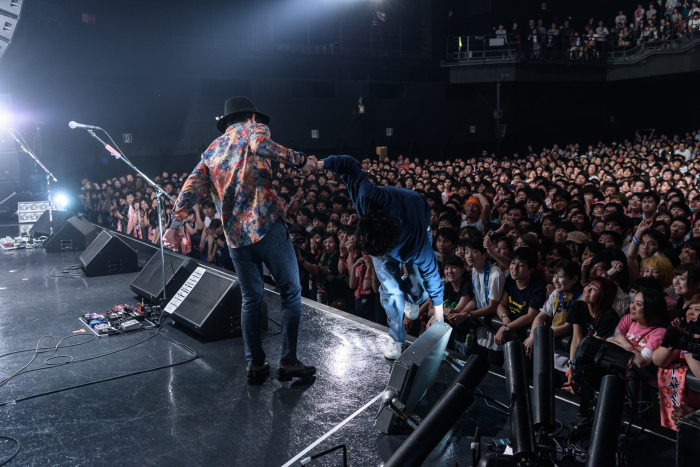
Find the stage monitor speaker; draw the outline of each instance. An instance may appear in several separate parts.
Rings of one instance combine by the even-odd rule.
[[[134,272],[138,272],[138,255],[136,251],[128,245],[120,238],[107,230],[103,230],[99,235],[80,256],[80,262],[86,276],[90,277],[110,275]]]
[[[207,340],[211,341],[241,336],[241,292],[238,279],[230,275],[200,266],[194,260],[182,268],[191,271],[184,283],[172,297],[164,309],[174,321],[193,331]],[[261,310],[261,329],[267,331],[267,306],[263,299]]]
[[[44,248],[47,252],[52,253],[71,251],[83,251],[97,238],[97,232],[96,227],[86,220],[76,217],[72,217],[62,223],[58,230],[54,229],[55,233],[48,238],[44,243]]]
[[[51,225],[50,220],[49,211],[47,208],[35,222],[30,231],[31,236],[35,238],[48,237],[51,235]],[[53,222],[53,228],[55,234],[65,221],[75,216],[75,213],[71,211],[66,211],[52,210]]]
[[[157,304],[163,296],[163,285],[161,259],[160,251],[157,251],[130,285],[132,291],[147,301],[152,304]],[[191,258],[174,253],[164,249],[166,282],[166,289],[168,298],[171,298],[181,287],[192,271],[187,269],[187,265],[195,260]]]

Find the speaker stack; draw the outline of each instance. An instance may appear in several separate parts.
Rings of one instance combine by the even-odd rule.
[[[90,277],[110,275],[134,272],[138,271],[138,253],[117,236],[105,229],[85,250],[80,256],[80,262],[86,276]]]

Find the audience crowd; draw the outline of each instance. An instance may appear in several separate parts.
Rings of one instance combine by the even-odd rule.
[[[638,134],[622,141],[531,148],[506,158],[487,153],[445,161],[415,158],[365,159],[361,166],[374,184],[399,186],[422,194],[431,207],[431,230],[445,288],[445,319],[453,328],[450,348],[463,354],[480,353],[497,365],[503,365],[503,344],[513,339],[522,341],[529,356],[533,353],[531,330],[540,325],[551,326],[555,336],[572,335],[569,353],[555,356],[563,387],[574,393],[579,389],[570,377],[570,366],[580,342],[589,335],[608,340],[634,353],[635,369],[659,391],[663,425],[675,429],[678,418],[700,407],[696,393],[684,390],[687,371],[700,377],[700,364],[691,353],[660,346],[668,325],[684,332],[700,313],[700,219],[699,215],[700,131],[674,135]],[[378,298],[381,285],[374,274],[372,258],[356,248],[357,216],[342,179],[323,171],[304,176],[292,166],[273,163],[274,185],[285,208],[290,234],[296,250],[303,296],[386,325],[386,318]],[[150,242],[159,243],[155,193],[141,178],[128,175],[97,183],[85,179],[79,196],[89,220]],[[221,224],[212,201],[206,199],[189,212],[181,252],[232,270]],[[403,319],[407,332],[417,336],[431,324],[433,305],[429,300],[421,305],[418,319]],[[163,173],[154,179],[175,199],[187,174]],[[500,319],[497,330],[479,324],[479,318]],[[172,204],[166,200],[163,216],[164,227],[168,225]]]
[[[539,59],[603,59],[608,51],[630,49],[637,46],[667,48],[672,46],[672,42],[700,36],[700,8],[697,3],[686,0],[657,0],[639,5],[633,12],[620,10],[614,18],[598,19],[592,17],[583,25],[574,26],[568,19],[560,24],[553,22],[548,26],[544,19],[529,20],[527,26],[521,27],[516,21],[509,30],[501,23],[495,30],[496,36],[503,39],[508,46],[521,49],[526,58]]]

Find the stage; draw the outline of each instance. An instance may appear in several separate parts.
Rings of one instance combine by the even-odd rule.
[[[372,425],[391,371],[391,363],[383,358],[386,328],[304,299],[298,353],[300,361],[317,366],[318,372],[314,381],[281,383],[273,378],[278,361],[279,337],[267,334],[263,340],[273,372],[263,386],[247,386],[241,337],[209,343],[168,319],[159,334],[152,330],[95,338],[78,319],[83,313],[103,313],[116,304],[135,304],[137,300],[128,286],[138,273],[96,277],[60,277],[65,269],[78,264],[80,252],[47,253],[42,248],[0,252],[0,378],[3,382],[36,357],[24,371],[0,386],[0,435],[14,438],[22,444],[11,465],[100,465],[267,466],[300,465],[299,460],[340,444],[346,445],[349,466],[376,466],[382,453],[403,439],[380,434]],[[510,436],[509,418],[479,397],[433,452],[424,465],[473,465],[470,444],[477,424],[485,441]],[[663,434],[644,432],[630,451],[629,462],[638,465],[672,465],[675,461],[675,444]],[[479,386],[479,391],[507,404],[503,369],[493,369]],[[559,390],[555,417],[565,423],[576,416],[577,407]],[[437,399],[457,373],[444,363],[429,399]],[[279,297],[271,287],[266,294],[271,319],[279,317]],[[316,461],[311,465],[342,465],[341,450]],[[14,441],[0,441],[0,462],[17,450]],[[0,227],[0,236],[17,234],[17,225]],[[47,349],[66,337],[58,351],[34,353],[36,348]],[[155,250],[145,244],[138,257],[146,261]],[[270,333],[278,328],[270,322]]]

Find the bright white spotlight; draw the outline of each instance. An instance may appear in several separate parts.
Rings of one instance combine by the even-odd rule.
[[[61,210],[65,210],[66,206],[69,204],[69,200],[67,196],[63,193],[59,193],[54,197],[54,201],[57,207]]]
[[[0,106],[0,129],[3,129],[8,128],[12,126],[13,119],[13,115],[8,111]]]

